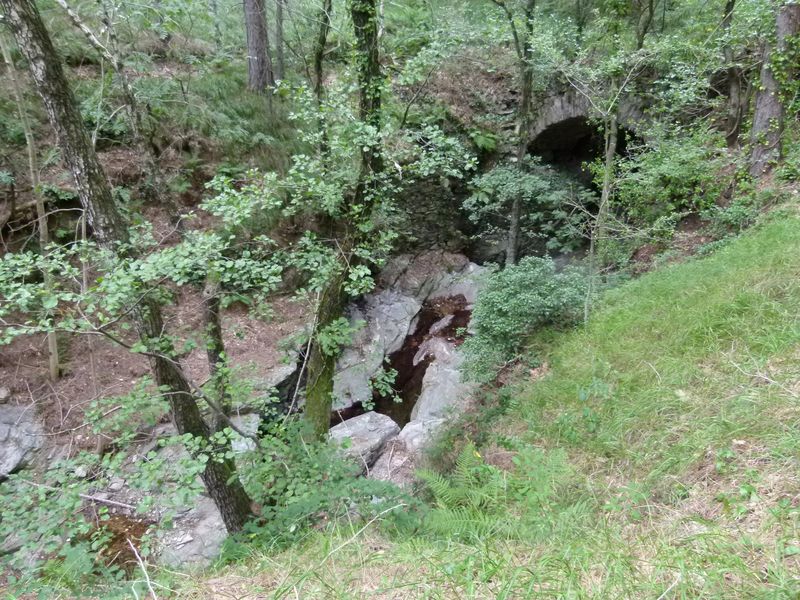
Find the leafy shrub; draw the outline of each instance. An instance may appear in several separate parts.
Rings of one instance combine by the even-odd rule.
[[[711,230],[718,236],[724,236],[732,233],[737,234],[754,224],[759,216],[765,208],[776,205],[784,199],[780,192],[773,189],[766,189],[759,191],[753,190],[752,192],[739,194],[725,206],[714,205],[702,213],[703,218],[709,220]]]
[[[587,280],[581,272],[572,267],[558,273],[555,264],[550,258],[526,257],[518,264],[492,275],[478,298],[473,315],[474,336],[467,340],[465,347],[471,374],[478,380],[487,380],[491,378],[496,368],[521,350],[527,337],[541,327],[572,324],[580,319],[588,289]]]
[[[538,158],[527,159],[523,169],[512,163],[503,164],[472,180],[472,194],[464,201],[464,207],[473,223],[479,226],[478,237],[506,239],[512,203],[517,199],[521,202],[522,214],[520,223],[521,245],[530,247],[536,245],[549,251],[567,251],[576,249],[582,242],[582,236],[578,235],[582,228],[582,211],[574,210],[576,206],[585,204],[587,191],[583,187],[569,180],[541,162]],[[478,145],[478,138],[473,137],[473,141]]]
[[[234,559],[248,551],[242,543],[259,546],[285,546],[304,537],[310,527],[320,522],[329,522],[343,516],[369,518],[397,505],[399,509],[385,513],[390,522],[400,525],[403,519],[413,519],[413,501],[392,484],[359,477],[360,465],[340,458],[336,448],[325,442],[305,442],[301,429],[305,423],[277,421],[271,425],[262,440],[262,448],[239,458],[240,475],[252,500],[261,506],[261,518],[246,525],[243,534],[229,541],[224,553],[225,558]]]
[[[717,174],[722,165],[720,147],[716,139],[703,132],[697,132],[690,135],[662,135],[620,162],[616,196],[616,201],[624,212],[640,223],[651,224],[661,217],[680,212],[694,212],[710,207],[722,193],[722,184]]]

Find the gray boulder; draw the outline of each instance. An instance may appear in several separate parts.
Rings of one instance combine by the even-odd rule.
[[[0,480],[5,479],[11,473],[15,472],[29,463],[35,451],[42,446],[42,438],[43,430],[41,424],[38,420],[34,408],[7,404],[2,404],[0,408]]]
[[[390,417],[371,411],[343,422],[331,428],[329,435],[331,441],[342,448],[343,455],[358,462],[362,467],[363,472],[367,472],[380,454],[388,440],[394,437],[400,432],[400,428]]]
[[[365,298],[363,309],[351,307],[349,311],[350,322],[354,325],[360,322],[362,326],[349,347],[345,348],[337,362],[337,372],[334,378],[334,399],[333,410],[344,410],[359,402],[365,402],[372,398],[371,380],[382,369],[385,357],[400,349],[406,337],[412,330],[415,318],[421,307],[421,303],[412,297],[403,295],[393,290],[385,290],[377,294],[369,295]]]
[[[426,371],[423,380],[421,393],[411,413],[411,420],[426,420],[443,418],[453,411],[466,405],[474,390],[474,386],[463,381],[460,369],[464,359],[462,355],[451,341],[441,338],[431,338],[421,345],[414,360],[415,364],[427,357],[433,359]]]
[[[227,532],[222,517],[211,499],[203,494],[196,500],[191,510],[174,520],[174,528],[159,535],[158,554],[160,563],[170,567],[205,567],[212,563],[218,556],[223,543],[227,536]]]
[[[402,487],[409,487],[413,485],[416,471],[419,467],[423,448],[429,443],[446,421],[445,419],[430,419],[425,421],[420,420],[412,421],[406,425],[398,436],[388,442],[384,450],[371,469],[368,476],[371,478],[383,481],[390,481]]]

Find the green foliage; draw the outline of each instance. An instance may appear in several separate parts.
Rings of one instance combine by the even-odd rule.
[[[475,334],[464,345],[469,362],[471,374],[479,380],[491,379],[498,367],[513,357],[523,348],[528,336],[544,327],[569,325],[575,323],[580,319],[588,290],[586,279],[580,271],[570,268],[558,273],[552,259],[526,257],[517,265],[509,267],[492,275],[479,295],[472,317]]]
[[[252,499],[261,506],[261,518],[248,524],[243,533],[228,541],[223,556],[229,558],[239,557],[260,547],[283,547],[308,535],[309,528],[321,521],[331,522],[343,517],[368,519],[394,505],[403,504],[403,510],[391,511],[398,524],[411,516],[415,502],[391,484],[356,477],[362,465],[341,459],[333,445],[323,442],[308,442],[303,439],[302,428],[306,425],[300,421],[283,420],[273,423],[262,439],[262,448],[240,457],[240,474]]]
[[[626,214],[639,223],[651,225],[659,218],[682,212],[695,212],[708,208],[719,198],[724,185],[718,174],[724,164],[721,158],[721,144],[718,137],[701,131],[685,134],[674,132],[648,141],[646,145],[634,150],[630,156],[619,161],[619,172],[616,185],[615,202]],[[598,166],[595,171],[597,177],[601,177]]]
[[[567,480],[568,472],[565,467],[563,455],[557,452],[546,453],[507,439],[506,443],[516,451],[512,461],[514,470],[512,475],[492,465],[487,464],[474,445],[467,443],[456,460],[453,471],[447,477],[433,471],[422,471],[419,475],[427,490],[431,494],[434,506],[424,517],[423,525],[431,534],[475,542],[486,538],[507,539],[521,539],[548,530],[548,512],[555,500],[558,486]]]
[[[583,214],[580,208],[588,202],[590,194],[583,186],[571,181],[551,168],[542,164],[538,158],[527,159],[522,170],[515,164],[501,164],[471,181],[472,193],[463,203],[471,221],[479,226],[478,238],[505,238],[512,204],[516,200],[521,201],[521,242],[523,248],[544,249],[548,251],[573,251],[581,242]]]
[[[771,189],[757,190],[750,190],[742,189],[724,206],[714,205],[700,215],[710,222],[710,229],[718,237],[739,234],[745,229],[755,224],[760,215],[767,209],[786,200],[787,196],[779,191]]]
[[[317,334],[316,338],[320,346],[322,353],[328,356],[337,356],[342,348],[352,341],[353,334],[363,325],[363,321],[355,326],[351,325],[348,319],[343,316],[334,320],[321,329]]]

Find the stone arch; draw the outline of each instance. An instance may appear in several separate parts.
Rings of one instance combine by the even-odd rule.
[[[550,128],[564,122],[574,122],[579,118],[589,123],[596,114],[587,98],[573,89],[547,97],[537,108],[529,130],[529,138],[532,144]],[[646,120],[645,107],[641,102],[631,98],[624,98],[620,101],[619,114],[619,126],[635,133]]]
[[[536,116],[531,125],[528,150],[530,154],[541,156],[545,162],[558,165],[563,169],[570,171],[588,185],[591,181],[591,174],[581,167],[585,163],[592,160],[603,153],[603,136],[596,122],[592,118],[595,114],[588,99],[572,90],[550,97],[538,107]],[[618,145],[618,153],[624,154],[626,150],[626,141],[640,129],[645,118],[643,106],[630,100],[623,100],[620,105],[619,118],[620,135]]]

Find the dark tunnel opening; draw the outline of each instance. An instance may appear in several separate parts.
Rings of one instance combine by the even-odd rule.
[[[587,168],[589,163],[604,155],[604,137],[602,129],[585,117],[580,116],[565,119],[547,127],[532,140],[528,147],[529,154],[541,157],[543,162],[571,176],[588,188],[594,188],[591,171]],[[635,137],[631,131],[621,126],[618,131],[617,156],[624,156],[628,154],[630,143]]]

